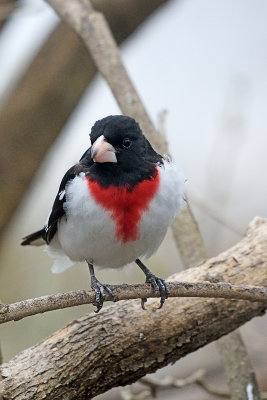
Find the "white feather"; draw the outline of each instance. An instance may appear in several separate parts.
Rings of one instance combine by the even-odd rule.
[[[45,242],[44,240],[45,239],[39,238],[35,240],[30,243],[32,245],[37,247],[42,246],[46,243]]]

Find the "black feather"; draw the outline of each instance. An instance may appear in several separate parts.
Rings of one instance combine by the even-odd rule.
[[[33,242],[39,239],[44,239],[45,230],[44,228],[40,230],[28,235],[27,236],[23,238],[23,240],[21,244],[22,246],[26,245],[30,245]]]

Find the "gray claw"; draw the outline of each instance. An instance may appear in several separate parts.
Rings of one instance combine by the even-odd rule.
[[[159,309],[162,308],[163,305],[165,301],[168,297],[170,293],[168,285],[165,281],[164,279],[156,277],[155,275],[151,273],[152,274],[148,277],[147,278],[146,283],[150,283],[151,284],[154,291],[157,292],[159,291],[160,293],[160,297],[161,297]]]
[[[100,283],[95,277],[92,277],[91,286],[91,287],[95,292],[95,302],[94,304],[97,308],[97,310],[95,310],[95,313],[98,313],[101,309],[103,307],[103,303],[105,299],[106,295],[105,291],[106,292],[113,298],[115,298],[115,296],[113,292],[108,285]]]

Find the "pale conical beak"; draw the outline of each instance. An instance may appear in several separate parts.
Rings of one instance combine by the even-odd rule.
[[[109,162],[116,163],[117,163],[117,160],[114,147],[109,143],[106,140],[102,134],[94,143],[92,146],[91,151],[91,158],[92,156],[94,162],[101,163]]]

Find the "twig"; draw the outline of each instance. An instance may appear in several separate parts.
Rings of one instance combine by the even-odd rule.
[[[138,382],[145,385],[149,387],[150,391],[146,390],[141,392],[137,395],[133,395],[130,390],[130,388],[126,388],[122,391],[121,395],[124,400],[132,400],[147,399],[151,397],[155,397],[157,395],[157,391],[161,389],[182,388],[190,385],[195,384],[199,386],[207,392],[212,395],[220,397],[229,399],[231,395],[229,391],[220,389],[212,385],[205,379],[206,371],[202,369],[199,369],[191,375],[185,378],[176,378],[169,376],[167,376],[162,379],[147,377],[141,378]],[[267,399],[267,393],[263,392],[261,394],[262,399]]]
[[[0,324],[13,320],[16,321],[29,316],[54,310],[85,304],[95,303],[95,295],[94,291],[79,290],[66,293],[49,295],[37,298],[24,300],[13,304],[0,304]],[[256,301],[267,303],[267,288],[263,287],[256,287],[244,285],[232,285],[228,283],[220,283],[200,282],[196,283],[182,282],[169,282],[170,292],[170,297],[201,297],[233,299]],[[115,295],[116,301],[143,298],[152,298],[159,297],[159,293],[155,293],[148,284],[127,285],[110,285]],[[105,300],[112,301],[111,297],[107,295]]]
[[[185,378],[181,378],[177,379],[170,376],[167,376],[162,379],[158,379],[147,377],[141,378],[138,382],[148,387],[150,390],[144,390],[136,395],[132,394],[130,387],[122,389],[121,393],[120,393],[123,400],[142,400],[150,398],[151,396],[154,397],[156,396],[159,389],[177,388],[182,388],[191,384],[198,383],[204,377],[205,373],[204,369],[200,369],[189,376]]]
[[[139,393],[135,395],[133,394],[131,390],[131,385],[130,387],[126,387],[121,390],[120,393],[122,400],[145,400],[151,397],[151,390],[148,389],[144,390],[143,390]]]
[[[13,13],[15,11],[19,8],[19,5],[15,4],[10,2],[11,3],[1,4],[0,7],[0,21],[3,21],[10,17]]]

